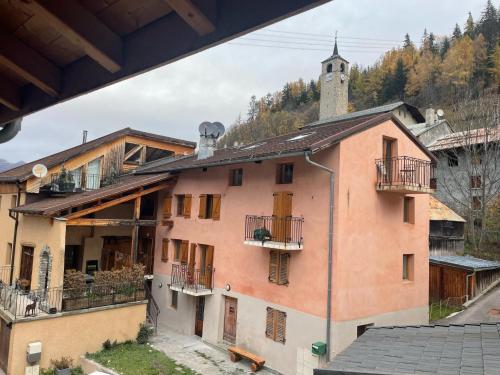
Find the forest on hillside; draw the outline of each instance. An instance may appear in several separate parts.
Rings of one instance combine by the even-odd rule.
[[[403,100],[420,108],[424,108],[431,105],[451,110],[453,104],[466,93],[475,97],[500,94],[500,10],[488,0],[477,22],[470,12],[462,28],[458,22],[450,35],[439,36],[428,30],[424,30],[420,43],[414,43],[406,33],[401,47],[389,50],[372,65],[367,67],[362,67],[356,64],[352,65],[349,74],[349,112],[368,108],[399,100]],[[245,118],[239,117],[219,141],[219,147],[231,147],[237,144],[244,144],[268,137],[285,133],[318,119],[320,91],[319,80],[313,80],[307,83],[301,79],[284,84],[283,89],[260,98],[251,97]]]

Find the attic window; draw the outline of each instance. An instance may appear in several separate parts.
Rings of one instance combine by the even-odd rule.
[[[258,143],[244,147],[244,148],[241,149],[243,150],[249,150],[262,146],[266,144],[266,142],[262,142]]]
[[[289,142],[300,140],[308,137],[315,133],[313,132],[311,133],[301,134],[288,139],[286,140]]]

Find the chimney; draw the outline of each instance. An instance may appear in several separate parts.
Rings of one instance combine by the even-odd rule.
[[[82,144],[88,143],[87,142],[87,138],[88,132],[87,130],[83,130],[83,135]]]
[[[436,114],[434,109],[432,108],[427,108],[425,114],[426,126],[430,126],[434,124],[436,121]]]
[[[209,158],[213,156],[215,151],[218,138],[224,134],[225,130],[223,125],[219,122],[209,123],[211,122],[204,122],[199,125],[200,139],[199,146],[198,148],[197,159],[200,160]]]

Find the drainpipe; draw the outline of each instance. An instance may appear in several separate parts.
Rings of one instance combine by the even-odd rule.
[[[333,170],[325,166],[315,162],[310,159],[311,152],[305,153],[306,162],[329,173],[330,177],[329,198],[329,221],[328,244],[328,274],[326,316],[326,342],[327,346],[326,361],[330,362],[331,329],[331,310],[332,288],[332,269],[333,247],[333,231],[334,209],[334,181],[335,175]]]
[[[18,225],[19,221],[18,216],[19,218],[19,213],[14,214],[13,215],[11,211],[9,211],[9,216],[13,219],[15,220],[14,233],[12,245],[11,264],[11,268],[9,281],[9,285],[12,285],[14,270],[14,264],[16,248],[17,239]],[[16,181],[17,191],[17,196],[16,207],[20,206],[21,189],[19,181]]]

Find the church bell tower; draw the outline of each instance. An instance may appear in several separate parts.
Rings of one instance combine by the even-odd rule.
[[[323,120],[348,113],[348,82],[349,78],[348,73],[349,62],[340,56],[338,52],[337,39],[335,35],[335,42],[333,54],[327,59],[322,62],[322,71],[320,79],[321,88],[319,120]]]

